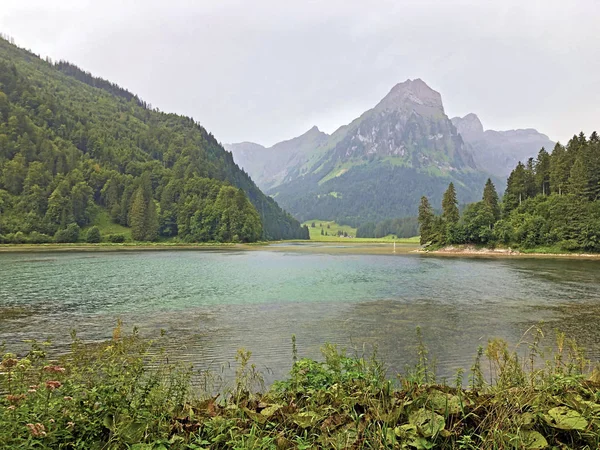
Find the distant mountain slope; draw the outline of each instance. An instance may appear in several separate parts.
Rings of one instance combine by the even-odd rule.
[[[174,236],[190,241],[301,238],[309,234],[272,199],[264,195],[245,172],[240,169],[212,135],[191,118],[159,112],[128,91],[62,61],[55,65],[0,38],[0,235],[41,233],[51,235],[73,223],[83,226],[89,224],[98,208],[105,208],[115,222],[138,229],[143,237]]]
[[[429,196],[435,206],[439,206],[442,194],[450,181],[455,183],[461,203],[479,199],[485,179],[491,175],[499,190],[503,189],[507,172],[513,165],[513,158],[535,156],[542,146],[552,144],[547,137],[533,130],[520,130],[504,132],[484,131],[476,115],[450,120],[445,113],[441,95],[419,78],[398,84],[375,106],[347,125],[341,127],[329,136],[314,128],[301,137],[286,141],[285,152],[277,144],[268,149],[253,143],[233,144],[228,146],[235,158],[266,192],[274,196],[280,204],[301,220],[317,217],[357,225],[367,222],[415,215],[420,197],[424,193]],[[319,136],[311,143],[306,136]]]
[[[523,129],[503,131],[484,130],[480,120],[477,115],[471,113],[462,118],[458,117],[452,118],[452,122],[472,151],[474,159],[478,167],[492,174],[503,177],[507,176],[519,161],[525,161],[531,157],[536,157],[541,148],[551,151],[555,144],[545,135],[533,129]]]
[[[293,169],[301,166],[307,162],[307,156],[315,149],[327,142],[329,135],[322,132],[315,126],[299,137],[278,143],[269,148],[250,142],[245,142],[237,144],[225,144],[225,149],[232,152],[235,161],[250,174],[253,179],[261,189],[267,189],[291,180],[296,174]]]
[[[265,189],[300,220],[316,217],[356,225],[370,221],[374,222],[393,217],[411,216],[416,214],[419,199],[423,192],[428,192],[434,202],[440,203],[442,193],[451,180],[466,200],[478,198],[484,177],[477,169],[472,155],[445,112],[440,95],[419,78],[397,84],[377,105],[347,125],[341,127],[330,136],[321,135],[317,145],[289,151],[298,157],[285,168],[286,177],[277,177],[264,159],[265,153],[246,147],[247,152],[244,156],[249,172]],[[234,155],[239,154],[233,145]]]

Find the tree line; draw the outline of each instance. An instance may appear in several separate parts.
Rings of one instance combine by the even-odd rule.
[[[308,239],[308,230],[259,190],[246,173],[236,166],[230,153],[225,151],[212,135],[191,118],[156,111],[136,96],[112,83],[92,76],[65,61],[55,65],[0,39],[0,242],[38,242],[74,240],[74,229],[89,226],[100,211],[105,210],[114,222],[130,228],[133,239],[147,241],[163,238],[176,238],[185,242],[226,241],[249,242],[264,239]]]
[[[588,138],[582,133],[571,138],[566,146],[557,143],[550,154],[543,147],[535,158],[530,158],[525,164],[519,162],[508,178],[506,190],[501,201],[491,180],[487,181],[481,201],[468,205],[460,215],[454,185],[450,184],[443,197],[441,215],[435,215],[427,197],[422,197],[418,217],[422,244],[430,243],[436,246],[458,244],[495,245],[499,244],[525,248],[552,247],[567,251],[600,252],[600,138],[594,131]]]
[[[376,223],[374,222],[368,222],[362,225],[357,228],[356,237],[363,238],[381,238],[390,235],[394,235],[399,238],[407,238],[419,235],[419,229],[417,217],[406,217],[404,218],[387,219]]]

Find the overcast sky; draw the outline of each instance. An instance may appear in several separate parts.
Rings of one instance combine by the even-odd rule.
[[[193,116],[222,142],[252,141],[268,145],[303,133],[314,124],[329,133],[372,107],[397,83],[409,78],[421,78],[441,94],[449,117],[476,112],[487,129],[535,128],[556,140],[566,141],[575,132],[600,130],[600,0],[505,0],[451,1],[255,0],[170,1],[0,0],[0,31],[13,37],[18,44],[44,56],[71,61],[94,74],[118,83],[162,110]]]

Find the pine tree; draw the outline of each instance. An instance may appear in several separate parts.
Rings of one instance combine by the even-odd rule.
[[[159,226],[155,203],[152,194],[152,187],[149,173],[145,172],[142,176],[140,185],[134,194],[129,215],[129,221],[132,231],[132,236],[134,240],[145,241],[152,241],[157,238]]]
[[[569,193],[574,195],[581,199],[586,198],[588,193],[588,175],[586,166],[583,160],[582,153],[576,159],[570,172],[569,183]]]
[[[543,147],[538,154],[537,160],[535,166],[535,175],[536,189],[544,195],[550,195],[550,156],[546,150]]]
[[[423,196],[419,207],[418,219],[420,232],[420,241],[421,245],[425,244],[431,240],[433,228],[434,216],[433,210],[431,206],[427,197]]]
[[[460,217],[457,200],[456,193],[453,183],[451,182],[443,196],[442,203],[442,217],[447,224],[455,224],[459,222]]]
[[[555,146],[551,155],[550,164],[550,184],[552,192],[561,195],[565,194],[567,190],[568,181],[570,173],[569,155],[567,153],[565,148],[558,142]]]
[[[495,222],[500,219],[501,213],[499,203],[499,198],[497,192],[493,183],[489,177],[484,187],[483,196],[483,202],[489,207],[492,212],[493,217]]]
[[[145,240],[146,234],[145,226],[146,206],[143,193],[143,190],[140,186],[136,191],[133,197],[133,201],[131,205],[129,220],[131,228],[132,238],[135,240],[141,241]]]
[[[151,196],[148,201],[145,218],[145,222],[144,226],[146,234],[145,239],[147,241],[153,241],[157,239],[159,226],[158,219],[155,202]]]
[[[527,175],[525,166],[520,161],[509,176],[507,182],[507,187],[504,196],[504,210],[506,214],[518,207],[526,197],[527,181]]]

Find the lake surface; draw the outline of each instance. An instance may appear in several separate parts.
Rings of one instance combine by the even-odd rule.
[[[458,367],[469,368],[479,345],[485,345],[489,338],[502,337],[515,344],[529,327],[543,320],[548,335],[558,328],[585,345],[592,360],[600,357],[600,261],[528,258],[452,258],[413,254],[370,254],[332,251],[324,244],[295,251],[290,247],[248,251],[161,251],[97,253],[42,253],[0,254],[0,341],[15,349],[23,340],[52,338],[57,350],[66,348],[70,329],[76,328],[81,338],[92,341],[109,338],[118,317],[122,319],[129,330],[136,324],[144,336],[157,337],[163,328],[167,333],[167,347],[174,358],[191,362],[195,368],[217,370],[233,362],[236,350],[243,347],[253,352],[252,360],[265,372],[267,381],[284,377],[291,367],[291,336],[295,333],[300,356],[319,358],[319,348],[325,341],[362,352],[377,346],[380,358],[386,361],[391,376],[415,361],[416,327],[420,325],[432,356],[437,358],[440,375],[452,377]]]

